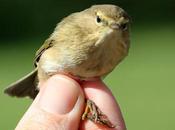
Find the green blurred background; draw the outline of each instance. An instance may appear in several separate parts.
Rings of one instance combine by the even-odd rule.
[[[129,13],[132,18],[131,35],[131,41],[132,43],[129,55],[105,80],[120,104],[128,130],[175,130],[175,1],[171,0],[162,1],[160,0],[148,0],[144,1],[136,0],[98,0],[73,0],[70,2],[63,2],[56,0],[0,0],[0,130],[10,130],[14,129],[17,123],[32,101],[26,98],[24,99],[18,99],[9,97],[3,94],[3,89],[9,84],[31,71],[33,67],[32,63],[35,51],[36,51],[53,30],[56,24],[64,17],[71,13],[85,9],[93,4],[106,3],[116,4],[124,8]]]

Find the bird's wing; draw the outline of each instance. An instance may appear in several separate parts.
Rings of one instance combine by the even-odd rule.
[[[23,97],[28,96],[32,98],[33,99],[35,98],[38,93],[39,90],[38,90],[36,86],[37,86],[36,81],[39,80],[35,77],[37,77],[38,68],[37,70],[37,65],[39,60],[41,56],[44,52],[44,51],[53,46],[53,40],[47,39],[49,40],[46,40],[44,44],[41,47],[36,53],[35,57],[34,64],[36,68],[30,73],[25,76],[19,80],[12,84],[7,88],[6,88],[4,92],[12,96]]]
[[[31,72],[22,78],[8,86],[8,87],[3,91],[7,94],[11,96],[22,97],[28,96],[33,99],[35,98],[38,93],[38,90],[36,86],[37,86],[37,83],[35,82],[37,73],[37,68],[35,69]]]
[[[36,52],[34,60],[34,65],[36,68],[38,64],[38,60],[39,61],[41,56],[45,51],[46,50],[51,47],[53,46],[53,44],[54,40],[48,39],[47,39],[37,52]]]

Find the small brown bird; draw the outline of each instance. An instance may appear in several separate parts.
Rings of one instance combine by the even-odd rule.
[[[43,82],[53,75],[59,73],[70,75],[80,80],[89,80],[103,77],[110,73],[121,60],[127,55],[129,48],[129,17],[125,11],[119,7],[115,5],[95,5],[91,7],[80,12],[74,13],[63,19],[57,26],[54,31],[48,39],[44,43],[41,47],[36,53],[34,62],[35,68],[31,73],[24,77],[8,87],[4,92],[10,95],[20,97],[28,96],[34,99],[38,93],[39,89],[38,87],[40,82]],[[103,124],[109,127],[114,127],[107,118],[101,119],[99,115],[104,115],[95,104],[91,100],[87,100],[87,106],[85,112],[82,117],[83,119],[87,118],[95,122]],[[89,114],[88,108],[94,106],[96,113],[93,115]],[[93,109],[89,109],[92,114]]]

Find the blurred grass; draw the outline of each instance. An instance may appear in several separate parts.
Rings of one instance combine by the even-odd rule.
[[[175,27],[169,24],[168,26],[162,25],[143,26],[132,27],[131,41],[132,43],[129,55],[105,80],[108,85],[116,97],[121,107],[128,129],[129,130],[174,130],[175,128],[174,119],[175,121],[175,102],[174,104],[175,95]],[[29,39],[31,40],[24,39],[26,40],[6,42],[1,41],[0,56],[0,69],[1,67],[0,74],[0,104],[1,108],[0,115],[0,130],[12,130],[32,101],[28,99],[18,99],[9,97],[3,94],[3,90],[5,86],[16,80],[27,73],[32,69],[32,63],[33,57],[35,52],[45,39]]]

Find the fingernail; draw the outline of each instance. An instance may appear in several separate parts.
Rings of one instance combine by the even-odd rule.
[[[42,109],[48,112],[55,114],[63,114],[61,115],[68,113],[72,110],[78,99],[80,93],[80,89],[79,84],[72,79],[66,76],[62,75],[54,75],[49,79],[41,87],[38,97],[39,98],[38,103],[41,108]]]

